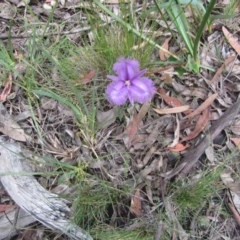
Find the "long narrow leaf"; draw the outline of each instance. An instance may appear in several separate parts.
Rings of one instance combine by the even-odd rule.
[[[49,90],[45,89],[37,89],[32,92],[39,96],[43,96],[51,98],[68,107],[72,110],[77,120],[81,123],[82,123],[84,115],[80,112],[82,111],[74,105],[65,98]]]
[[[193,44],[189,33],[190,29],[182,7],[181,8],[181,4],[176,3],[175,1],[171,1],[171,3],[170,7],[167,7],[167,12],[174,24],[182,38],[191,56],[192,54],[193,56]]]
[[[206,12],[203,17],[202,21],[197,32],[197,34],[194,42],[193,51],[194,56],[193,56],[196,63],[198,60],[198,51],[201,35],[202,37],[203,32],[212,11],[216,2],[216,0],[211,0],[207,7]]]

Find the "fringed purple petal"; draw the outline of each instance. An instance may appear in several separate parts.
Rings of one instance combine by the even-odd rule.
[[[123,59],[127,65],[131,66],[132,69],[135,69],[136,72],[140,71],[139,70],[139,61],[136,61],[138,60],[127,58],[129,59]]]
[[[120,81],[114,81],[107,86],[106,93],[107,96],[110,103],[117,105],[122,105],[127,101],[128,91],[127,87],[125,86],[124,82]]]
[[[136,73],[135,74],[130,80],[133,81],[138,78],[142,77],[146,72],[148,70],[145,69],[140,71],[139,71]]]
[[[152,98],[156,91],[156,88],[155,88],[153,83],[152,80],[151,80],[147,78],[138,78],[140,79],[135,79],[132,83],[131,87],[129,89],[128,97],[130,101],[131,102],[135,101],[140,103],[144,103],[148,101]]]
[[[124,62],[125,60],[127,74],[127,78],[130,80],[134,78],[135,78],[136,74],[138,75],[139,71],[140,73],[139,66],[139,62],[137,60],[129,59],[125,59]]]
[[[106,76],[113,81],[113,82],[108,85],[106,91],[107,97],[110,102],[116,105],[123,105],[128,99],[133,105],[134,101],[141,103],[144,103],[152,98],[156,91],[154,84],[151,80],[146,77],[142,77],[147,70],[140,70],[138,61],[133,59],[120,57],[113,67],[113,69],[117,76],[111,75]]]
[[[118,76],[119,78],[119,80],[130,80],[135,77],[135,75],[139,73],[139,63],[137,60],[131,59],[126,59],[122,57],[120,58],[119,58],[117,62],[114,64],[113,69]]]
[[[113,65],[113,69],[118,76],[119,80],[124,81],[122,80],[126,80],[128,76],[127,77],[127,73],[126,64],[124,60],[126,59],[123,58],[119,58],[119,60]]]

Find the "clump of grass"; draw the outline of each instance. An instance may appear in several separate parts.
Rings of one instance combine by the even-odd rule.
[[[92,235],[95,239],[102,240],[110,239],[119,240],[152,240],[153,238],[153,232],[146,228],[142,228],[134,230],[128,230],[110,227],[109,225],[105,226],[106,225],[99,225],[98,227],[92,230]]]
[[[13,58],[13,54],[12,49],[6,48],[1,42],[0,45],[0,71],[0,75],[1,79],[2,77],[3,72],[8,71],[14,71],[15,66],[16,64]],[[5,76],[4,74],[3,76]]]
[[[181,210],[182,209],[192,211],[194,211],[200,208],[204,202],[205,202],[219,190],[220,190],[222,186],[221,185],[219,181],[219,170],[218,170],[205,174],[193,183],[186,183],[182,186],[177,188],[177,190],[173,197],[174,200]],[[175,184],[176,187],[179,183],[179,182]]]
[[[188,70],[198,73],[200,68],[199,55],[199,50],[200,40],[202,36],[207,25],[211,18],[211,14],[217,0],[211,0],[205,9],[203,5],[200,1],[181,1],[177,2],[173,1],[169,1],[167,4],[165,3],[158,4],[158,2],[154,1],[158,11],[164,18],[168,18],[163,14],[163,9],[165,10],[172,23],[173,23],[178,33],[181,37],[187,50],[187,66]],[[190,22],[187,18],[184,10],[186,6],[191,6],[192,8],[193,15],[200,15],[201,17],[200,21],[200,25],[196,22],[192,24]],[[192,32],[195,23],[198,26],[196,36]],[[195,18],[199,20],[199,17]]]
[[[142,47],[143,41],[133,34],[127,30],[123,28],[117,24],[113,24],[109,27],[100,28],[96,33],[96,41],[94,45],[94,49],[100,56],[103,61],[101,67],[109,71],[112,71],[110,69],[117,58],[121,56],[134,58],[139,60],[142,66],[146,66],[151,56],[153,49],[153,47],[147,43]]]
[[[115,14],[111,15],[113,22],[108,24],[102,25],[98,24],[98,28],[94,28],[94,23],[93,25],[90,19],[90,23],[93,27],[94,50],[101,59],[101,68],[110,71],[113,64],[117,58],[121,56],[134,58],[140,61],[141,65],[144,66],[148,65],[150,59],[153,52],[155,46],[147,40],[142,37],[147,35],[149,39],[154,40],[154,33],[153,29],[155,24],[149,20],[140,16],[145,14],[144,8],[139,15],[133,10],[129,4],[125,3],[126,4],[120,4],[120,13],[121,17],[118,18]],[[99,1],[94,1],[96,5],[94,5],[97,10],[99,6],[99,12],[102,10],[107,10]],[[101,24],[102,20],[99,17],[98,11],[94,17],[95,22],[97,18]],[[138,29],[138,34],[133,32],[134,29]],[[111,14],[112,12],[108,10],[107,14]],[[127,21],[127,26],[123,24]],[[121,21],[119,25],[118,19]]]
[[[180,2],[170,1],[165,3],[154,1],[156,7],[155,11],[158,11],[163,18],[165,22],[169,27],[168,23],[168,17],[174,25],[178,33],[181,37],[184,43],[187,50],[187,56],[184,58],[187,59],[187,66],[189,70],[194,71],[198,73],[200,68],[199,57],[199,45],[201,36],[202,36],[206,26],[210,19],[212,11],[214,7],[216,0],[211,0],[207,6],[205,11],[203,4],[197,1],[178,1]],[[127,18],[117,16],[97,0],[94,0],[94,3],[120,24],[122,26],[133,34],[143,39],[150,44],[166,52],[167,50],[158,45],[154,40],[148,37],[137,29],[136,26],[129,24]],[[202,14],[200,24],[198,28],[196,37],[193,37],[191,31],[194,25],[195,24],[191,25],[186,16],[183,5],[193,6],[192,10],[195,14],[193,15]],[[168,52],[175,60],[181,59],[177,56]],[[167,12],[167,16],[162,13]]]
[[[231,17],[236,14],[236,10],[240,4],[238,0],[230,0],[229,4],[227,5],[226,6],[223,10],[224,10],[224,14],[229,16],[230,17]]]
[[[208,204],[217,196],[218,192],[224,188],[220,180],[220,172],[222,171],[218,168],[210,172],[206,172],[198,179],[192,183],[182,183],[178,182],[174,184],[176,189],[172,197],[172,199],[177,208],[177,213],[178,219],[185,228],[189,229],[192,220],[196,214],[198,215],[207,208]],[[184,184],[180,187],[179,184]]]
[[[112,186],[111,183],[98,179],[92,178],[85,178],[85,180],[80,182],[77,192],[78,195],[76,201],[75,199],[73,207],[74,211],[74,216],[73,221],[77,224],[85,228],[92,228],[104,223],[109,223],[110,221],[114,221],[118,222],[121,219],[112,219],[112,216],[115,210],[117,203],[119,208],[121,204],[121,206],[125,209],[124,202],[124,198],[126,202],[128,198],[128,194],[126,190],[120,190]]]

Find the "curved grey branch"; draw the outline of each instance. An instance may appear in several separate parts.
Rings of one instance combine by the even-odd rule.
[[[92,237],[86,232],[74,224],[69,219],[70,210],[66,203],[66,200],[59,198],[58,195],[51,193],[45,190],[31,174],[30,168],[27,166],[26,161],[19,145],[15,143],[11,143],[5,142],[0,138],[0,179],[5,189],[11,197],[21,209],[23,209],[34,218],[49,228],[57,230],[67,235],[70,239],[79,240],[92,240]]]

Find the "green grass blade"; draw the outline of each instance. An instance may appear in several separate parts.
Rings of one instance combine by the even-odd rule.
[[[76,118],[79,123],[82,123],[83,119],[83,114],[82,114],[80,109],[75,106],[75,105],[70,102],[65,98],[49,90],[45,89],[39,89],[35,90],[32,90],[34,91],[32,92],[38,96],[43,96],[51,98],[68,107],[72,110]]]
[[[194,61],[197,62],[198,62],[198,51],[201,35],[202,37],[203,32],[212,11],[216,2],[216,0],[211,0],[207,7],[206,12],[203,17],[202,21],[197,32],[197,34],[194,43],[193,49],[193,53]]]
[[[180,4],[178,4],[173,1],[172,0],[170,7],[167,7],[166,9],[170,17],[182,38],[184,42],[186,47],[191,55],[193,55],[193,45],[192,41],[190,37],[189,30],[190,28],[184,13],[183,9]]]

